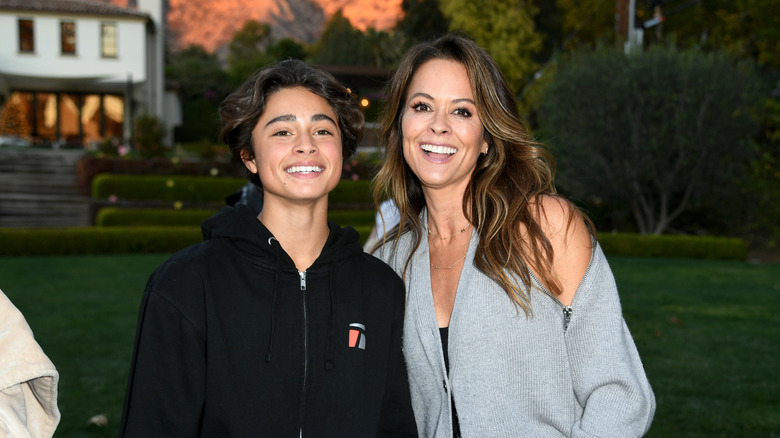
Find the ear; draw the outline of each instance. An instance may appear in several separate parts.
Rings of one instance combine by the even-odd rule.
[[[481,146],[481,154],[487,154],[489,146],[489,145],[488,141],[484,140]]]
[[[258,171],[255,157],[247,150],[243,149],[240,154],[241,154],[241,158],[244,164],[251,173],[257,173]]]

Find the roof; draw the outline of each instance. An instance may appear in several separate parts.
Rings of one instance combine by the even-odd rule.
[[[149,18],[148,15],[136,9],[119,7],[110,3],[105,3],[100,1],[84,0],[0,0],[0,10],[10,10],[30,12],[64,13],[78,15],[92,15]]]

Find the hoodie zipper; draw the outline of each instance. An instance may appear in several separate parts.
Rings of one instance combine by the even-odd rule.
[[[307,390],[308,376],[308,322],[307,309],[306,288],[306,271],[298,271],[300,279],[300,287],[302,303],[303,329],[303,382],[301,390],[301,398],[299,404],[299,423],[300,427],[299,432],[299,437],[302,438],[304,435],[303,431],[305,416],[305,402]]]

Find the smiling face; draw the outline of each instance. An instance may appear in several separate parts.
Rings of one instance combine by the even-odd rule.
[[[434,59],[420,66],[410,83],[402,116],[403,147],[404,159],[421,182],[423,189],[435,189],[440,188],[465,190],[480,153],[487,151],[487,143],[484,138],[484,129],[478,114],[467,72],[462,64],[450,60]]]
[[[252,131],[252,137],[254,157],[243,161],[252,173],[258,173],[264,192],[264,202],[274,202],[277,198],[296,202],[327,201],[327,194],[335,188],[341,176],[342,166],[342,142],[336,114],[327,101],[304,88],[296,87],[283,89],[268,96],[265,110]]]

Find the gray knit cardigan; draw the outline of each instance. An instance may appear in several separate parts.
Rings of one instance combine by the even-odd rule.
[[[429,250],[425,237],[412,259],[406,277],[407,299],[403,346],[408,368],[413,406],[420,437],[452,437],[452,413],[450,396],[454,401],[463,437],[640,437],[649,429],[655,410],[655,399],[630,332],[623,318],[615,281],[601,248],[596,244],[586,273],[569,308],[535,286],[530,293],[532,315],[528,318],[498,284],[476,269],[473,262],[478,236],[473,233],[461,276],[449,328],[448,344],[450,371],[446,376],[442,346],[431,292]],[[413,240],[408,232],[394,251],[390,242],[377,254],[401,275]]]

